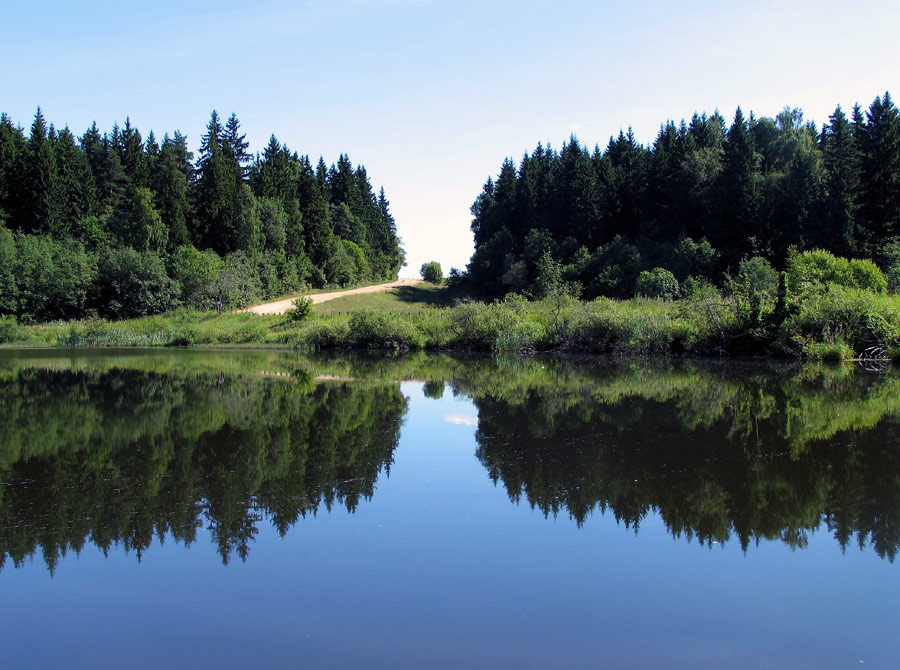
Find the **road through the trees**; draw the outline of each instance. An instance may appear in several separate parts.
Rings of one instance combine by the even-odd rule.
[[[313,304],[317,304],[345,296],[358,294],[384,292],[397,288],[417,285],[423,281],[419,279],[402,278],[395,281],[383,284],[367,286],[348,290],[333,292],[314,294],[307,296],[312,300]],[[293,307],[293,298],[255,305],[240,311],[251,312],[264,315],[282,314]]]

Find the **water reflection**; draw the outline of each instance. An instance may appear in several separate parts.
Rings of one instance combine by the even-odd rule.
[[[581,525],[594,510],[607,511],[636,532],[648,513],[657,512],[673,535],[711,545],[736,537],[745,551],[750,543],[778,539],[795,548],[805,548],[809,533],[825,525],[844,550],[852,544],[870,545],[879,556],[893,561],[900,548],[900,381],[895,374],[865,375],[851,369],[820,367],[761,372],[745,366],[704,366],[688,364],[655,368],[631,362],[586,370],[557,363],[549,365],[561,383],[539,384],[476,394],[479,419],[477,455],[495,482],[501,482],[514,502],[524,499],[548,516],[565,511]]]
[[[169,536],[188,546],[207,530],[225,563],[235,556],[246,560],[261,523],[270,523],[283,535],[305,515],[339,504],[351,511],[373,495],[377,478],[391,466],[408,406],[398,383],[405,379],[422,380],[424,396],[440,402],[446,391],[473,399],[478,418],[443,415],[443,421],[475,426],[475,454],[495,483],[504,486],[513,502],[525,501],[547,515],[568,515],[580,526],[596,511],[607,512],[636,532],[648,514],[657,512],[673,535],[708,544],[737,540],[743,548],[762,540],[778,540],[803,549],[811,532],[825,527],[843,550],[856,543],[893,562],[900,546],[900,377],[895,370],[870,375],[852,368],[589,361],[528,358],[462,359],[445,356],[306,358],[271,352],[175,353],[155,352],[135,354],[0,354],[0,567],[40,554],[52,572],[64,555],[92,543],[106,552],[118,546],[139,556],[152,542]],[[409,500],[411,510],[424,501]]]
[[[407,403],[396,385],[313,384],[307,374],[270,378],[262,373],[242,375],[202,372],[161,373],[123,367],[101,370],[53,366],[5,370],[0,386],[0,567],[8,556],[17,566],[38,550],[51,571],[68,551],[78,552],[89,542],[106,552],[118,545],[139,555],[156,539],[170,535],[187,546],[197,540],[200,528],[208,529],[225,563],[235,554],[245,560],[259,523],[266,518],[283,534],[303,516],[339,503],[354,511],[362,498],[371,498],[378,473],[390,467]]]

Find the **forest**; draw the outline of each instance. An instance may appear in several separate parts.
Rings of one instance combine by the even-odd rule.
[[[740,261],[752,258],[781,270],[792,254],[821,249],[839,257],[873,260],[886,275],[891,289],[900,289],[900,115],[888,91],[864,110],[857,103],[848,116],[839,105],[821,129],[804,120],[802,110],[786,108],[774,118],[746,116],[738,107],[729,126],[721,113],[696,114],[688,121],[664,123],[651,146],[639,145],[631,129],[610,138],[605,150],[597,146],[591,151],[573,136],[557,150],[540,144],[517,163],[506,158],[496,178],[489,177],[471,208],[476,250],[461,280],[484,297],[499,297],[512,292],[541,297],[541,261],[545,254],[561,266],[562,277],[585,300],[600,296],[630,298],[638,294],[654,297],[680,297],[706,281],[722,287],[725,274],[736,275]]]
[[[262,153],[253,155],[234,113],[224,122],[213,110],[195,160],[186,137],[177,130],[158,139],[151,129],[145,137],[129,121],[102,134],[95,123],[78,138],[66,127],[57,130],[38,109],[28,134],[5,114],[0,115],[0,315],[11,315],[24,323],[95,316],[118,319],[165,312],[181,305],[198,309],[233,308],[309,286],[340,285],[394,278],[405,258],[383,187],[376,196],[363,165],[354,166],[345,153],[330,168],[321,157],[316,164],[279,142],[273,134]]]

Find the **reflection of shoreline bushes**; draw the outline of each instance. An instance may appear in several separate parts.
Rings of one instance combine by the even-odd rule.
[[[861,547],[870,543],[879,556],[894,560],[900,547],[900,378],[858,374],[831,368],[805,369],[796,375],[747,377],[686,366],[656,372],[631,363],[593,393],[587,387],[560,385],[557,392],[487,395],[474,400],[479,409],[478,456],[496,483],[502,481],[513,501],[524,499],[547,515],[565,511],[581,524],[593,510],[611,511],[618,520],[636,528],[650,512],[658,512],[672,534],[710,544],[737,537],[743,547],[761,540],[780,539],[794,547],[804,547],[808,534],[825,525],[845,550],[854,539]]]
[[[781,362],[773,365],[677,360],[653,364],[592,357],[455,357],[444,355],[301,356],[287,351],[133,351],[112,352],[54,350],[0,355],[0,547],[16,564],[40,548],[51,568],[61,555],[90,541],[105,549],[116,543],[139,552],[167,533],[180,542],[194,542],[200,525],[210,526],[222,556],[246,555],[260,519],[267,518],[283,533],[300,517],[337,501],[351,509],[371,493],[379,471],[389,467],[406,405],[396,383],[410,378],[424,383],[429,397],[441,397],[444,388],[473,399],[479,411],[478,458],[515,501],[524,498],[547,514],[565,511],[580,523],[595,509],[609,509],[630,527],[657,510],[673,533],[709,543],[737,537],[742,544],[778,537],[797,547],[824,522],[842,545],[871,543],[879,555],[892,559],[900,546],[900,451],[900,373],[868,374],[849,366]],[[353,381],[316,384],[315,377]]]
[[[776,365],[676,361],[651,365],[635,361],[507,357],[482,361],[420,355],[390,359],[374,356],[334,360],[341,374],[359,379],[413,378],[426,382],[426,391],[448,382],[456,393],[472,397],[479,411],[478,456],[496,482],[502,481],[515,502],[523,498],[548,515],[566,511],[581,524],[592,510],[610,510],[621,521],[635,528],[650,511],[658,511],[672,533],[709,544],[737,537],[742,545],[777,538],[794,547],[803,547],[810,533],[825,525],[843,547],[870,544],[879,556],[894,560],[900,547],[900,373],[869,374],[849,366],[780,364]]]
[[[186,544],[196,541],[198,529],[207,525],[226,563],[233,552],[245,559],[259,520],[267,517],[282,535],[301,517],[338,502],[353,511],[361,499],[371,497],[377,475],[391,464],[407,402],[396,387],[346,384],[297,385],[274,379],[208,374],[162,375],[115,367],[96,373],[74,369],[26,368],[4,374],[0,387],[4,419],[0,431],[0,566],[8,555],[17,566],[39,548],[50,570],[67,551],[80,551],[88,540],[103,550],[119,544],[140,554],[156,538],[171,537]]]

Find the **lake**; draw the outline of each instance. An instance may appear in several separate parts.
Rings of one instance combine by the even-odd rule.
[[[306,357],[283,351],[3,351],[0,361],[0,667],[640,667],[896,668],[900,650],[900,371],[793,363],[577,360],[534,357],[464,358],[434,355]]]

